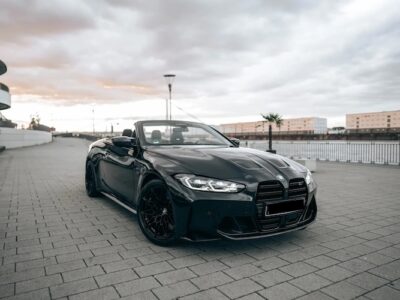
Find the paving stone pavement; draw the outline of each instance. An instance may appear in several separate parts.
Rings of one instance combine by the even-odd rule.
[[[400,299],[400,167],[329,163],[319,162],[315,177],[319,185],[318,197],[319,213],[317,222],[305,230],[265,239],[241,242],[220,241],[208,243],[196,243],[182,242],[171,248],[162,248],[149,243],[140,232],[136,217],[107,199],[91,199],[86,196],[84,188],[84,163],[88,142],[83,140],[57,138],[52,144],[8,151],[0,153],[0,299],[177,299],[316,299]]]

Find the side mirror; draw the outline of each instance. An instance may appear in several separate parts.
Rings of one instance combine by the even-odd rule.
[[[240,145],[240,140],[236,138],[232,138],[234,137],[230,138],[229,138],[232,143],[237,147],[241,146]]]
[[[132,148],[136,146],[136,139],[134,138],[123,136],[119,136],[111,139],[113,144],[118,147],[127,148]]]

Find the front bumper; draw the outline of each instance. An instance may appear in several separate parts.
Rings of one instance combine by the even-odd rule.
[[[261,238],[284,233],[305,228],[315,220],[317,215],[316,190],[307,194],[307,199],[303,199],[304,205],[301,209],[297,208],[292,210],[276,213],[269,215],[264,215],[264,210],[260,211],[257,207],[254,201],[236,200],[212,200],[206,199],[193,201],[187,206],[180,206],[177,210],[177,218],[182,221],[184,227],[181,231],[183,237],[190,240],[199,241],[220,238],[224,238],[232,240],[237,240]],[[298,200],[298,199],[282,200],[278,203],[289,203]]]

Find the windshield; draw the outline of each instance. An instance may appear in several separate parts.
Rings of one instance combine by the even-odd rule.
[[[218,145],[233,146],[228,140],[208,126],[200,124],[183,123],[167,122],[169,121],[161,122],[153,122],[143,123],[142,125],[145,143],[151,145]]]

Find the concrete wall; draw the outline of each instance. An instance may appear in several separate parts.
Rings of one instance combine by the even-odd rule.
[[[22,130],[10,128],[6,128],[0,127],[0,146],[4,146],[8,149],[23,147],[43,144],[48,143],[52,141],[52,137],[51,133],[42,131],[26,130]]]

